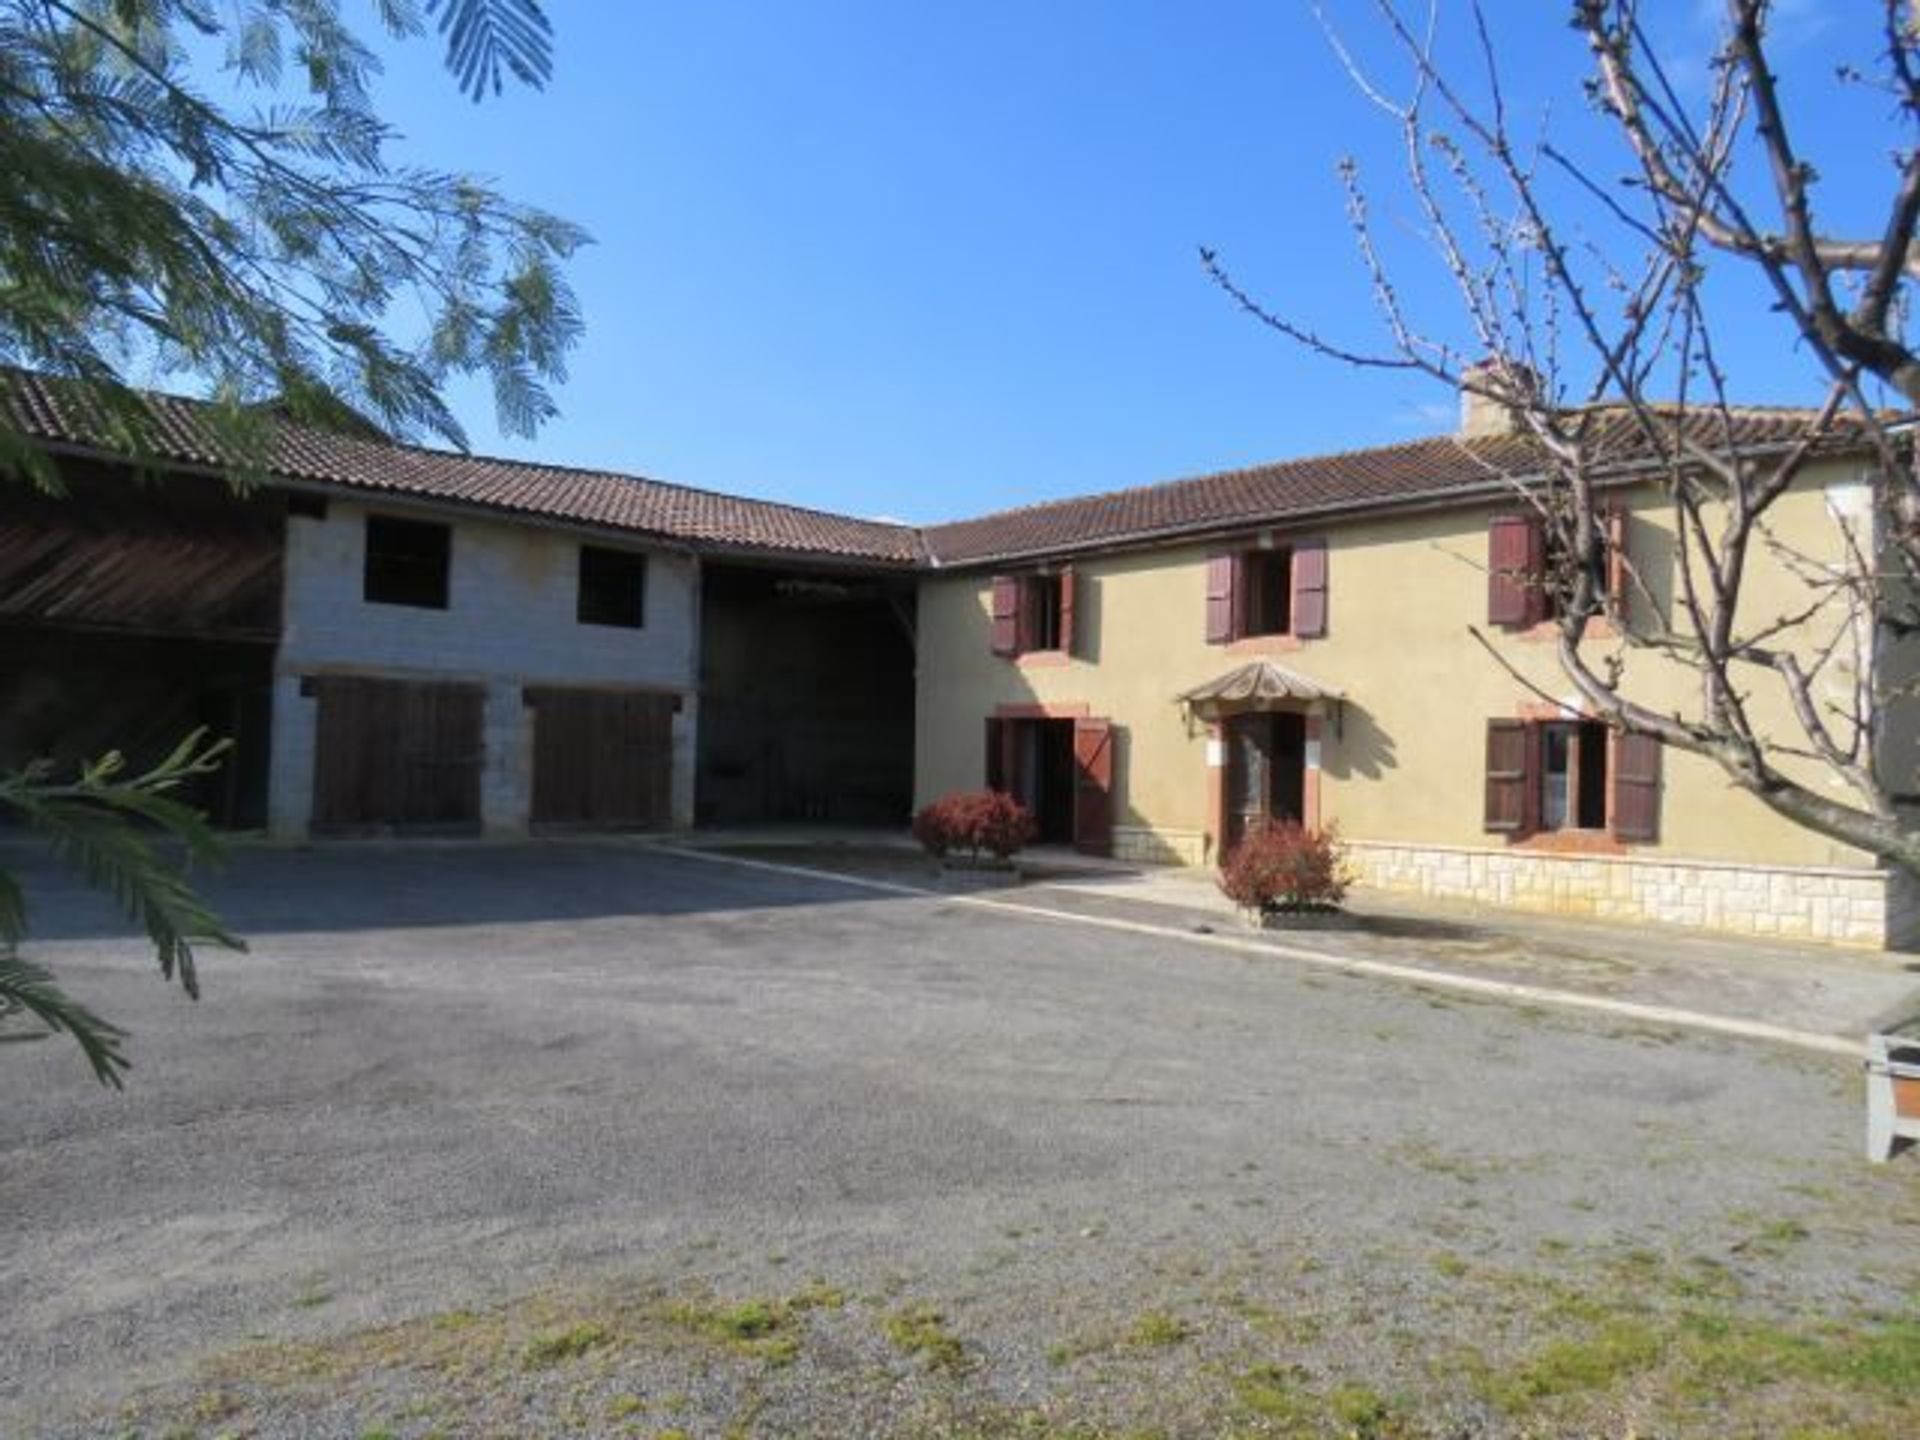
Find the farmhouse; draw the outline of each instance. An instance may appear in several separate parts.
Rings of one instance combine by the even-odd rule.
[[[57,455],[69,494],[49,499],[16,484],[0,491],[0,765],[46,754],[71,763],[115,744],[141,759],[201,722],[237,742],[217,792],[202,797],[220,823],[290,837],[379,833],[511,834],[574,826],[685,827],[697,822],[898,820],[911,802],[912,596],[921,551],[913,531],[610,474],[499,461],[281,425],[263,485],[234,497],[199,405],[155,394],[145,443],[165,482],[146,483],[108,457],[94,412],[73,388],[15,372],[4,392],[14,422]]]
[[[1141,861],[1210,865],[1245,827],[1275,816],[1340,827],[1368,884],[1529,908],[1878,947],[1917,937],[1920,914],[1904,882],[1863,855],[1780,820],[1704,761],[1609,731],[1566,691],[1535,573],[1548,557],[1510,477],[1527,472],[1528,448],[1499,415],[1468,400],[1457,434],[1047,504],[916,530],[599,472],[507,462],[282,424],[263,486],[234,498],[195,402],[153,395],[150,447],[166,483],[142,486],[111,456],[77,391],[17,373],[4,391],[14,422],[59,457],[70,497],[0,494],[0,761],[160,745],[197,721],[237,738],[236,756],[206,801],[224,823],[285,836],[813,821],[894,823],[940,792],[989,784],[1033,807],[1045,840]],[[1672,605],[1674,529],[1630,424],[1598,417],[1616,462],[1610,514],[1641,582],[1621,605]],[[1842,436],[1779,503],[1776,528],[1793,550],[1837,557],[1848,522],[1871,529],[1861,458]],[[1702,440],[1761,464],[1798,435],[1803,414],[1755,408]],[[1760,555],[1747,588],[1757,614],[1804,609],[1805,586],[1787,559]],[[1628,664],[1637,697],[1686,705],[1693,673],[1635,652]],[[1883,737],[1888,754],[1909,765],[1920,746],[1904,732]],[[1597,620],[1589,644],[1618,643]]]

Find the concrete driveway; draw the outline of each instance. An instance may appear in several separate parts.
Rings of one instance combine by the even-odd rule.
[[[206,956],[201,1004],[161,985],[144,950],[73,886],[36,868],[37,953],[78,993],[134,1032],[129,1093],[103,1092],[62,1042],[0,1049],[9,1101],[0,1111],[0,1432],[46,1429],[251,1338],[313,1336],[607,1273],[740,1291],[782,1273],[947,1297],[978,1329],[1042,1345],[1071,1323],[1046,1307],[1149,1304],[1171,1258],[1309,1254],[1326,1285],[1418,1306],[1439,1253],[1521,1268],[1551,1253],[1740,1253],[1752,1231],[1791,1223],[1797,1242],[1768,1268],[1769,1290],[1782,1305],[1899,1304],[1916,1281],[1913,1175],[1859,1165],[1861,1099],[1852,1066],[1784,1049],[1474,1002],[1156,939],[871,892],[613,842],[244,852],[214,888],[254,953]]]

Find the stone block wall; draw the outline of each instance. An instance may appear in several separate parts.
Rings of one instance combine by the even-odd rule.
[[[1204,831],[1168,829],[1116,825],[1113,829],[1112,854],[1114,858],[1134,863],[1200,865],[1207,863],[1209,852],[1209,838]]]
[[[1782,867],[1633,856],[1558,855],[1534,852],[1352,841],[1348,847],[1361,883],[1387,891],[1478,902],[1549,914],[1660,923],[1766,939],[1810,941],[1869,948],[1907,945],[1920,936],[1920,898],[1911,882],[1871,868]]]

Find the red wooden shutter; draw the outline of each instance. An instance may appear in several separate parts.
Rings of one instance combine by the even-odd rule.
[[[995,576],[992,582],[992,618],[991,649],[995,655],[1010,656],[1018,653],[1020,642],[1021,583],[1017,577]]]
[[[1074,723],[1075,786],[1074,795],[1074,844],[1076,849],[1092,854],[1109,854],[1112,847],[1112,781],[1113,777],[1112,726],[1106,719],[1077,719]]]
[[[1527,514],[1494,516],[1489,528],[1488,591],[1488,623],[1505,626],[1523,626],[1537,622],[1544,610],[1541,582],[1544,577],[1544,535],[1536,518]]]
[[[1530,726],[1521,720],[1489,719],[1486,732],[1485,829],[1491,833],[1522,834],[1528,827],[1533,776],[1534,737]]]
[[[1317,638],[1325,635],[1327,628],[1328,560],[1326,542],[1320,538],[1294,542],[1292,553],[1292,634],[1302,638]]]
[[[1619,733],[1614,736],[1612,760],[1612,831],[1616,838],[1625,841],[1651,842],[1658,838],[1660,778],[1662,744],[1657,738],[1643,735]]]
[[[1206,572],[1206,642],[1210,644],[1225,644],[1236,638],[1238,611],[1236,596],[1240,562],[1236,554],[1208,556]]]
[[[1060,611],[1059,616],[1059,650],[1070,656],[1076,653],[1075,606],[1076,578],[1074,569],[1070,566],[1062,569],[1059,576]]]

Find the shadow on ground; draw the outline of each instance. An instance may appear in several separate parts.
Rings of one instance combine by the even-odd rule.
[[[497,844],[478,842],[367,842],[292,848],[237,844],[222,867],[198,873],[197,882],[225,922],[240,935],[590,920],[886,901],[887,894],[804,877],[753,872],[663,853],[647,841],[608,839]],[[35,941],[125,938],[138,932],[132,922],[39,849],[22,844],[0,852],[0,866],[18,876],[28,896]]]

